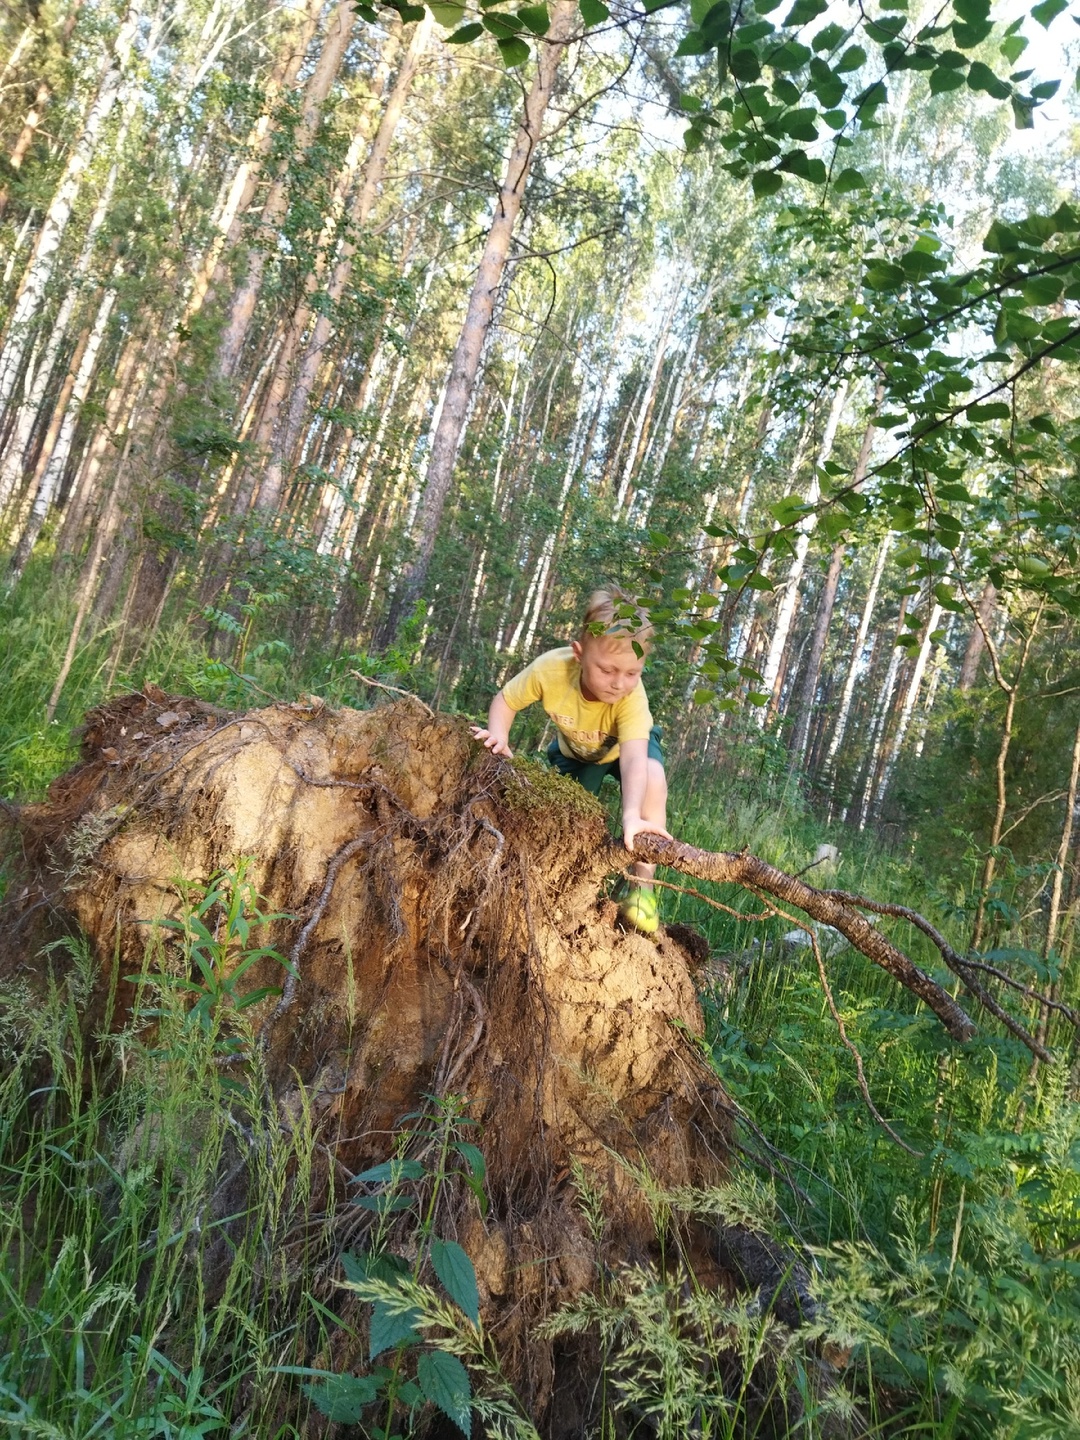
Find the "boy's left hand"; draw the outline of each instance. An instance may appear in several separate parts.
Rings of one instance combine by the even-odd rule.
[[[639,816],[623,815],[623,842],[626,849],[632,853],[636,836],[641,833],[653,833],[670,840],[674,838],[664,827],[656,823],[646,820]]]

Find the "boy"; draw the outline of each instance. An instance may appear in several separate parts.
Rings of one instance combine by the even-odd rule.
[[[658,728],[654,726],[641,677],[645,660],[633,647],[646,651],[653,633],[645,612],[637,610],[637,629],[615,614],[628,603],[621,595],[600,589],[589,598],[579,638],[568,647],[545,652],[505,685],[490,704],[487,728],[473,727],[472,734],[495,754],[510,757],[509,734],[516,712],[539,700],[556,728],[556,737],[547,750],[549,762],[563,774],[575,779],[596,795],[609,774],[621,784],[623,842],[629,851],[639,833],[654,833],[672,839],[665,827],[667,788]],[[648,934],[658,928],[658,904],[652,882],[656,866],[635,862],[630,869],[636,881],[619,906],[623,919]]]

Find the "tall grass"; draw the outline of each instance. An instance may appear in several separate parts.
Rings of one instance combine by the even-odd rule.
[[[190,1012],[153,968],[144,971],[141,998],[124,1026],[114,1032],[108,1012],[91,1034],[85,1007],[94,983],[92,959],[77,944],[65,964],[57,952],[43,958],[48,980],[7,986],[2,998],[2,1041],[7,1065],[0,1094],[0,1423],[14,1435],[69,1437],[292,1436],[305,1406],[282,1365],[309,1363],[327,1312],[315,1294],[317,1261],[303,1249],[315,1140],[302,1112],[286,1130],[255,1063],[242,1084],[222,1080],[222,1016],[208,1027],[190,1024]],[[231,1016],[230,1034],[243,1034],[242,1016]]]

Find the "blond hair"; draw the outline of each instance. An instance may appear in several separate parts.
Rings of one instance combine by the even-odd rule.
[[[591,594],[585,608],[580,639],[582,643],[591,638],[627,638],[636,642],[644,649],[650,645],[655,633],[648,611],[636,602],[633,597],[620,590],[598,589]]]

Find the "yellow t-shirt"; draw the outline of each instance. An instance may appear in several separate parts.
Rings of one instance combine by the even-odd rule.
[[[648,739],[653,724],[645,689],[640,679],[630,694],[613,704],[587,701],[581,691],[581,668],[570,646],[543,653],[502,687],[503,698],[511,709],[517,711],[539,701],[557,729],[559,746],[563,754],[586,763],[608,763],[618,758],[620,741]]]

